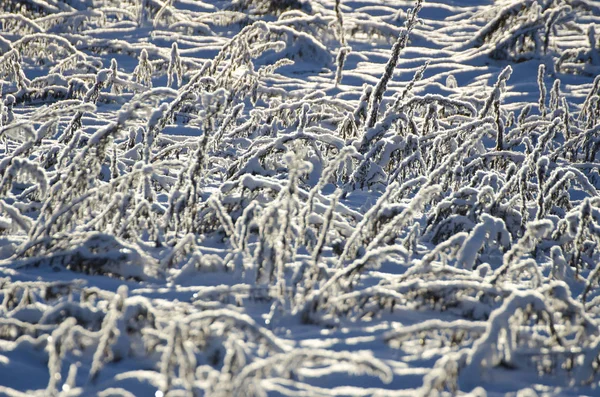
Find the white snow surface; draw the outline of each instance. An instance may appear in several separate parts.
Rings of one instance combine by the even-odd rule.
[[[600,396],[600,55],[600,1],[588,0],[422,0],[0,0],[0,395],[13,396],[487,396]]]

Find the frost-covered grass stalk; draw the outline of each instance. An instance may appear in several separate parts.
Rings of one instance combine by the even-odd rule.
[[[336,65],[335,84],[336,86],[341,82],[343,70],[346,58],[351,51],[351,47],[347,45],[346,35],[344,26],[343,15],[341,9],[341,0],[336,0],[334,10],[336,15],[337,29],[337,34],[339,38],[340,46],[336,60]]]
[[[377,121],[381,102],[386,91],[389,82],[392,78],[394,72],[401,52],[408,44],[409,37],[411,32],[418,23],[418,14],[423,6],[422,0],[417,0],[413,8],[407,14],[407,19],[405,23],[405,27],[394,44],[391,50],[391,55],[387,62],[382,76],[376,85],[370,98],[365,125],[368,128],[373,127]]]

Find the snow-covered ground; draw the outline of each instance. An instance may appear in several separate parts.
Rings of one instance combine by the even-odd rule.
[[[585,0],[435,1],[373,0],[352,1],[316,0],[0,0],[0,323],[0,395],[15,396],[505,396],[600,396],[600,76],[600,1]]]

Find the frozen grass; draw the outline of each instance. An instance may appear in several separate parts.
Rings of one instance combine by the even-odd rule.
[[[600,87],[597,27],[600,3],[589,0],[565,1],[429,2],[254,0],[207,2],[183,0],[0,0],[0,322],[0,394],[11,396],[394,396],[597,395],[600,378],[600,197]]]

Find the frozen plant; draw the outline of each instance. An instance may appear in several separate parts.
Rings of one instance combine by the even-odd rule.
[[[183,70],[182,63],[177,43],[173,42],[171,49],[171,56],[169,60],[169,64],[167,73],[168,79],[167,86],[171,87],[174,81],[174,77],[178,78],[177,79],[177,86],[181,85],[182,81],[183,74]]]
[[[138,61],[138,65],[135,69],[133,74],[135,81],[148,87],[152,87],[152,79],[153,67],[148,58],[148,54],[146,49],[142,49]]]

